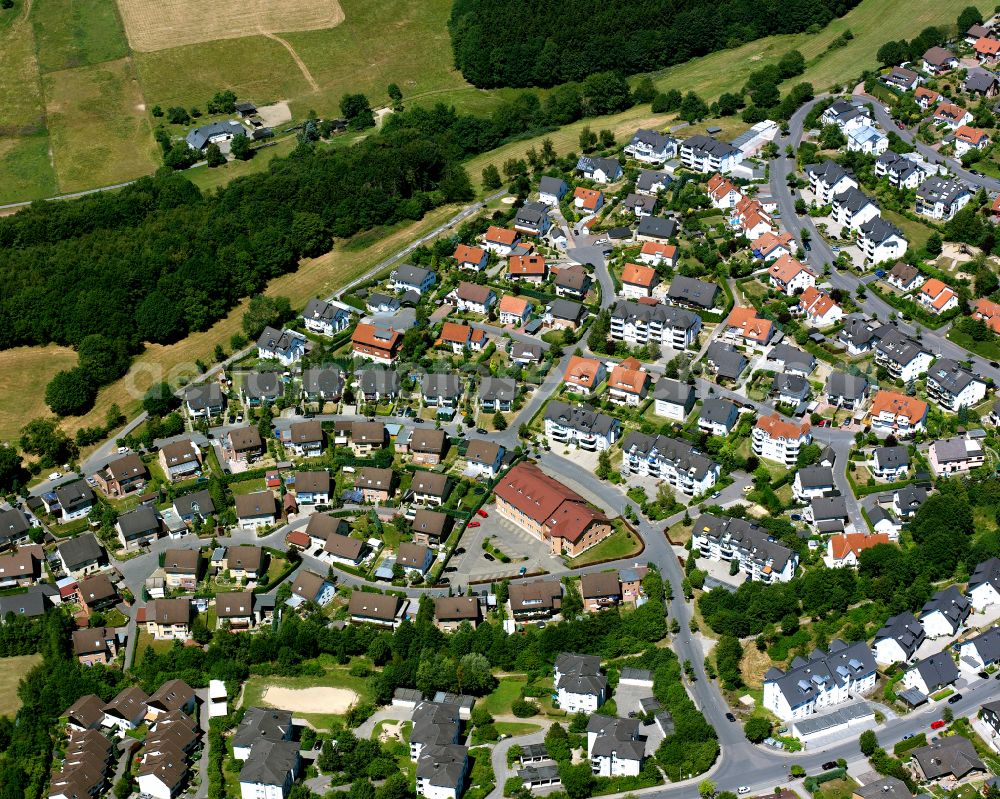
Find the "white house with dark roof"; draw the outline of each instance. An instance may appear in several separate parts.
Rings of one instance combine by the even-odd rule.
[[[766,583],[787,582],[793,578],[799,561],[797,553],[775,541],[768,530],[749,521],[733,517],[719,517],[709,514],[702,514],[693,525],[692,546],[703,557],[716,561],[725,560],[730,561],[735,560],[751,579]]]
[[[835,638],[827,652],[817,649],[806,658],[799,656],[794,658],[787,672],[772,666],[764,675],[763,706],[785,721],[806,718],[817,712],[843,703],[854,697],[866,694],[874,689],[877,676],[876,662],[866,642],[860,641],[849,645]]]
[[[679,149],[679,155],[681,162],[685,167],[704,174],[711,174],[715,172],[722,174],[729,174],[742,163],[744,155],[741,150],[726,142],[719,141],[710,136],[698,134],[683,141]]]
[[[593,775],[602,777],[639,776],[645,757],[645,738],[640,735],[641,722],[637,719],[598,715],[594,714],[589,720],[587,727],[587,752]]]
[[[677,140],[666,134],[647,129],[638,129],[631,140],[623,149],[626,155],[642,163],[651,164],[661,164],[677,155],[678,144]]]
[[[946,651],[933,654],[919,661],[903,675],[902,684],[908,688],[915,689],[928,696],[955,683],[959,676],[959,671],[950,653]]]
[[[671,306],[650,305],[618,299],[611,312],[610,339],[624,341],[634,346],[644,346],[649,343],[665,345],[678,350],[686,349],[695,343],[702,326],[701,318],[695,313]]]
[[[929,368],[926,378],[926,387],[928,398],[936,402],[942,409],[956,413],[961,407],[972,408],[985,398],[987,390],[986,382],[951,358],[940,358]]]
[[[185,407],[189,416],[193,418],[200,418],[220,415],[225,407],[225,397],[219,383],[212,381],[189,386],[185,389],[184,398]]]
[[[974,637],[964,641],[958,646],[959,664],[963,670],[979,671],[1000,664],[1000,627],[995,626]]]
[[[571,714],[577,712],[592,713],[606,701],[608,683],[600,668],[600,658],[593,656],[564,653],[557,657],[554,667],[554,683],[560,708]]]
[[[872,652],[877,662],[883,664],[910,661],[925,638],[923,626],[910,611],[907,611],[889,618],[876,634],[872,646]]]
[[[879,216],[868,220],[859,226],[857,230],[857,242],[867,264],[877,264],[892,260],[897,260],[905,254],[908,244],[901,230],[894,225]]]
[[[800,501],[807,501],[816,497],[831,496],[836,490],[832,469],[824,466],[810,466],[797,470],[793,483],[793,496]]]
[[[974,609],[980,611],[995,604],[1000,603],[1000,558],[991,558],[978,564],[969,580],[966,592]]]
[[[258,354],[259,359],[276,359],[284,366],[289,366],[299,361],[310,348],[308,339],[302,334],[290,329],[285,329],[280,331],[268,326],[263,331],[257,342]]]
[[[546,407],[544,418],[545,433],[550,445],[576,448],[591,451],[599,451],[607,449],[617,440],[620,430],[620,422],[616,418],[597,412],[589,406],[583,405],[572,406],[561,401],[553,400]]]
[[[928,637],[933,638],[956,635],[962,628],[971,611],[971,604],[969,599],[961,593],[957,587],[953,585],[936,593],[923,607],[921,611],[920,620]]]
[[[309,300],[302,314],[303,323],[307,330],[324,336],[331,337],[345,330],[350,325],[350,312],[345,308],[339,305],[315,298]]]
[[[878,204],[862,191],[854,186],[841,193],[835,195],[832,199],[830,216],[831,220],[855,232],[864,224],[881,215]]]
[[[637,475],[665,481],[676,490],[688,496],[706,494],[716,483],[720,474],[720,466],[701,453],[689,443],[659,435],[653,436],[632,430],[622,441],[623,458],[621,472],[627,483],[630,476]]]
[[[842,194],[851,188],[858,189],[858,184],[856,179],[837,163],[828,159],[822,163],[807,165],[804,170],[812,191],[816,198],[817,205],[823,206],[832,204],[834,196]]]
[[[739,411],[737,407],[732,401],[717,397],[711,397],[703,401],[697,418],[699,429],[716,436],[723,437],[727,436],[735,426],[739,418]]]
[[[563,179],[546,176],[540,177],[539,188],[539,201],[549,206],[557,206],[563,197],[568,191],[568,187]]]
[[[694,407],[696,400],[696,396],[694,386],[682,381],[666,377],[662,377],[656,382],[652,394],[654,401],[654,413],[659,416],[679,421],[684,421]]]
[[[580,156],[575,170],[584,178],[602,184],[611,183],[621,178],[622,172],[620,163],[615,159],[590,156]]]

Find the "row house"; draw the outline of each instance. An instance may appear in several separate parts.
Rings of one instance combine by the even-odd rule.
[[[687,139],[681,143],[679,150],[679,156],[683,166],[694,171],[706,174],[718,173],[723,174],[730,174],[743,160],[743,152],[729,143],[719,141],[710,136],[699,134]]]

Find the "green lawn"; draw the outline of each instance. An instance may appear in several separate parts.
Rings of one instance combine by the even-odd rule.
[[[496,689],[484,699],[486,708],[493,716],[511,714],[511,704],[520,697],[522,688],[527,684],[527,678],[523,676],[508,676],[501,678]]]
[[[0,659],[0,715],[14,716],[21,705],[21,701],[17,694],[17,689],[23,676],[43,659],[40,654],[14,656]]]
[[[890,209],[883,209],[883,217],[901,229],[909,242],[909,246],[915,249],[921,249],[926,243],[932,232],[932,229],[926,225],[908,218]]]
[[[229,486],[234,495],[244,495],[265,490],[266,486],[265,478],[256,478],[232,483]]]
[[[996,338],[986,341],[977,342],[963,332],[953,327],[947,332],[947,338],[958,345],[985,358],[993,360],[1000,359],[1000,342]]]
[[[615,560],[632,556],[642,550],[643,546],[642,542],[638,535],[620,528],[614,531],[609,537],[577,557],[568,560],[572,567],[576,568],[599,562],[610,560]]]
[[[515,736],[526,735],[538,731],[542,729],[541,725],[525,722],[496,722],[495,727],[500,734],[505,734],[511,736]]]
[[[174,640],[157,640],[149,633],[142,629],[137,628],[136,645],[134,651],[134,662],[140,662],[147,647],[152,647],[155,652],[160,653],[170,652],[174,645]]]
[[[32,0],[31,19],[38,53],[39,67],[43,73],[90,65],[123,58],[128,54],[128,46],[114,0]]]

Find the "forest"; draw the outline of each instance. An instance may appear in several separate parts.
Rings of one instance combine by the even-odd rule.
[[[757,3],[705,0],[655,0],[644,3],[630,3],[623,0],[556,0],[526,4],[517,0],[455,0],[449,22],[455,64],[467,80],[479,88],[540,86],[548,87],[569,81],[579,81],[596,72],[614,70],[626,74],[653,71],[722,49],[734,47],[771,34],[788,34],[819,28],[853,8],[860,0],[767,0]]]

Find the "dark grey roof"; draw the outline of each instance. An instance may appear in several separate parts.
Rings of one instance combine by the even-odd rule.
[[[934,449],[935,457],[939,464],[965,461],[969,456],[969,451],[966,443],[966,439],[961,437],[953,437],[946,439],[938,440],[931,445]]]
[[[511,378],[484,377],[481,382],[479,388],[479,396],[481,401],[495,401],[499,400],[508,401],[512,401],[515,397],[517,393],[517,384],[515,380]]]
[[[587,727],[588,737],[591,732],[597,734],[590,754],[597,757],[609,757],[613,755],[619,759],[642,760],[645,753],[645,741],[638,738],[640,723],[639,719],[612,717],[595,714],[590,717]]]
[[[547,312],[557,319],[562,319],[577,322],[581,321],[586,316],[587,312],[586,307],[579,303],[562,298],[551,301],[547,307]]]
[[[665,171],[651,170],[641,170],[636,180],[636,188],[643,191],[651,191],[654,184],[662,184],[666,187],[672,180],[669,174]]]
[[[670,238],[676,234],[677,224],[673,219],[666,219],[659,217],[649,216],[641,219],[637,228],[637,235],[644,235],[659,238]]]
[[[848,511],[845,497],[839,496],[834,496],[830,497],[816,497],[811,499],[810,504],[814,520],[818,523],[822,521],[842,520],[848,518]]]
[[[778,688],[792,709],[812,700],[823,690],[829,690],[830,684],[842,684],[848,680],[855,681],[869,674],[874,674],[877,668],[871,650],[864,640],[849,645],[836,638],[830,645],[829,651],[814,650],[807,660],[796,658],[788,671],[782,672],[777,668],[765,675],[765,682],[776,682]],[[780,676],[774,675],[775,670]]]
[[[251,372],[244,377],[243,390],[249,398],[270,399],[275,399],[284,392],[277,372]]]
[[[706,352],[706,359],[712,363],[720,376],[732,379],[736,379],[746,367],[748,362],[744,355],[731,344],[713,341]]]
[[[338,366],[322,366],[320,367],[312,367],[304,370],[302,378],[303,391],[310,395],[323,395],[329,397],[339,396],[343,390],[345,381]]]
[[[826,184],[831,186],[835,184],[844,177],[852,177],[846,170],[834,161],[828,159],[821,163],[807,165],[804,170],[807,174],[815,176]]]
[[[698,134],[687,139],[682,143],[682,147],[696,151],[704,155],[708,155],[718,158],[724,158],[739,152],[739,150],[726,142],[719,141],[710,136]]]
[[[695,393],[694,386],[679,380],[663,377],[655,384],[652,394],[654,399],[681,405],[689,409],[695,403]]]
[[[985,765],[978,756],[971,740],[960,735],[953,735],[936,741],[926,746],[914,748],[911,752],[912,757],[917,761],[925,778],[931,780],[951,774],[960,779],[972,771],[986,771]]]
[[[860,349],[871,345],[876,338],[875,333],[877,327],[872,324],[861,314],[849,314],[844,321],[844,325],[839,335],[839,339],[846,344],[852,344]]]
[[[546,765],[530,765],[518,770],[517,775],[525,784],[531,784],[540,782],[544,783],[559,780],[559,768],[557,764]],[[523,751],[535,745],[528,744],[521,747]]]
[[[419,287],[426,280],[428,276],[434,274],[431,270],[409,264],[403,264],[395,270],[394,275],[395,282]]]
[[[949,358],[939,358],[929,370],[926,378],[928,382],[932,382],[940,389],[952,395],[957,395],[969,385],[974,382],[984,382],[954,360]]]
[[[933,654],[919,661],[915,666],[929,692],[934,692],[954,683],[959,677],[958,668],[948,651]]]
[[[876,346],[877,351],[886,358],[902,366],[906,366],[922,354],[929,354],[927,349],[889,324],[876,329],[874,333],[879,340]]]
[[[631,431],[622,442],[622,450],[626,455],[634,452],[644,459],[665,461],[673,464],[678,471],[687,473],[697,480],[701,480],[718,465],[703,455],[688,442],[684,442],[661,435],[653,436],[636,431]]]
[[[9,542],[21,537],[28,532],[31,526],[26,515],[21,510],[14,508],[0,511],[0,543]]]
[[[190,147],[200,150],[205,148],[211,138],[222,135],[234,136],[239,134],[246,135],[246,129],[238,122],[229,120],[214,122],[191,130],[186,137],[186,141]]]
[[[58,550],[68,569],[72,571],[79,567],[104,558],[104,551],[94,535],[90,533],[85,533],[59,545]]]
[[[787,370],[790,365],[798,366],[803,368],[810,372],[815,368],[816,362],[815,356],[790,345],[782,343],[774,346],[768,354],[767,359],[771,361],[779,361],[783,363],[785,369]]]
[[[458,739],[460,728],[460,712],[458,706],[451,704],[426,701],[420,703],[415,709],[413,715],[413,727],[410,738],[411,743],[418,743],[433,746],[444,746],[455,743]]]
[[[304,319],[321,320],[327,322],[332,322],[340,316],[345,316],[349,313],[342,308],[331,303],[313,297],[306,305],[302,315]]]
[[[927,495],[927,490],[923,487],[911,485],[907,485],[899,489],[895,492],[894,499],[901,509],[905,511],[914,512],[926,501]]]
[[[418,781],[427,780],[431,786],[458,790],[463,784],[467,760],[467,749],[463,746],[451,743],[446,745],[434,745],[426,747],[422,750],[417,763],[416,776]]]
[[[641,195],[637,193],[629,193],[626,198],[623,204],[625,208],[632,210],[641,209],[646,209],[651,213],[656,204],[656,199],[653,197]]]
[[[973,645],[984,663],[988,665],[1000,660],[1000,627],[995,626],[976,636],[961,643],[964,645]]]
[[[912,656],[923,641],[925,637],[923,626],[909,610],[889,618],[876,634],[873,643],[888,639],[895,640],[905,653],[908,658]]]
[[[903,446],[894,446],[892,447],[877,447],[874,451],[874,456],[880,468],[897,468],[910,465],[908,449]]]
[[[900,238],[904,238],[902,231],[898,228],[881,217],[874,217],[861,225],[860,230],[867,239],[877,244],[882,243],[894,237]]]
[[[214,513],[216,509],[209,490],[200,491],[178,497],[174,501],[174,506],[178,513],[182,516],[190,515],[194,513],[205,515]]]
[[[718,291],[718,287],[715,283],[704,281],[694,278],[681,275],[677,275],[672,280],[666,296],[669,301],[686,303],[707,309],[713,308]]]
[[[149,506],[140,506],[139,508],[121,515],[117,518],[117,524],[124,538],[128,540],[159,530],[160,523],[154,509]]]
[[[545,193],[560,196],[566,192],[568,188],[564,180],[558,178],[546,176],[541,176],[539,184],[539,189],[540,193]]]
[[[515,221],[530,225],[537,225],[541,224],[548,214],[548,206],[539,202],[527,202],[516,213]]]
[[[612,177],[622,170],[619,163],[616,159],[599,157],[585,156],[580,156],[576,167],[578,171],[592,172],[600,170]]]
[[[412,702],[416,703],[422,701],[423,697],[422,693],[416,689],[397,687],[393,694],[393,700]]]
[[[276,741],[289,737],[292,726],[292,716],[290,712],[271,708],[252,707],[247,709],[232,740],[233,746],[248,747],[261,739]]]
[[[195,411],[201,411],[210,408],[217,408],[223,405],[223,396],[221,387],[217,382],[210,381],[189,386],[185,389],[185,402]]]
[[[935,175],[927,178],[917,189],[917,196],[923,198],[925,202],[940,203],[947,205],[953,204],[958,198],[971,192],[964,184],[952,179],[946,179]]]
[[[865,377],[838,371],[832,371],[827,380],[827,393],[832,397],[838,397],[856,401],[861,399],[867,390],[869,384]]]
[[[625,321],[637,321],[647,324],[654,322],[660,323],[669,328],[688,330],[698,323],[699,318],[695,313],[679,308],[657,304],[651,305],[623,300],[617,300],[611,314],[613,319],[621,319]]]
[[[971,604],[969,599],[961,593],[957,587],[953,585],[947,588],[937,592],[923,607],[921,611],[921,619],[933,613],[938,612],[944,615],[954,629],[958,629],[971,612]]]
[[[876,775],[877,779],[865,785],[853,788],[853,793],[865,799],[914,799],[912,795],[904,782],[898,778],[880,775]]]
[[[612,417],[595,411],[592,407],[585,405],[572,406],[561,401],[553,400],[546,406],[545,419],[554,421],[561,426],[573,429],[585,433],[597,434],[605,436],[618,425],[618,421]]]
[[[807,380],[800,375],[796,375],[780,373],[775,376],[772,386],[773,390],[789,396],[796,397],[801,400],[808,396],[810,390],[810,386]]]
[[[65,511],[70,511],[88,506],[93,504],[95,497],[93,492],[85,481],[81,480],[73,483],[59,486],[54,491],[60,507]]]
[[[852,212],[859,211],[868,205],[873,205],[878,208],[878,204],[857,187],[851,187],[832,198],[834,202]]]
[[[876,164],[880,165],[885,168],[887,172],[895,176],[897,180],[904,181],[914,172],[926,173],[926,169],[921,164],[915,160],[896,153],[890,150],[888,150],[876,159]]]
[[[258,741],[253,744],[249,755],[240,772],[239,779],[241,783],[247,783],[271,786],[283,786],[290,771],[297,771],[299,759],[299,742],[267,739]]]
[[[421,379],[421,386],[424,396],[436,397],[455,398],[462,394],[464,386],[458,374],[452,373],[425,373]]]
[[[366,394],[378,393],[382,395],[399,393],[400,387],[400,377],[396,371],[389,369],[376,369],[363,370],[360,375],[359,380],[362,392]]]
[[[674,140],[671,136],[653,130],[640,128],[636,131],[631,140],[631,144],[636,144],[641,143],[654,150],[662,150],[670,145]]]
[[[718,397],[712,397],[704,400],[700,410],[699,418],[715,424],[723,424],[728,425],[738,417],[738,410],[735,404],[729,400]]]
[[[601,675],[600,658],[596,656],[571,653],[562,653],[556,658],[554,668],[561,674],[570,674],[578,676],[585,675]]]
[[[834,486],[833,470],[829,467],[817,466],[808,466],[797,471],[796,476],[798,481],[803,488],[811,489],[831,487]]]
[[[977,564],[969,580],[967,593],[977,586],[988,583],[998,590],[1000,590],[1000,558],[990,558]]]
[[[728,540],[748,558],[764,564],[771,563],[773,571],[782,572],[793,553],[790,549],[773,540],[768,530],[747,520],[734,517],[719,517],[709,514],[702,514],[696,521],[693,528],[700,535],[720,541]]]
[[[11,594],[0,596],[0,619],[4,618],[9,613],[30,617],[42,616],[48,608],[52,607],[52,598],[55,593],[54,587],[45,584],[31,586],[25,593]]]

